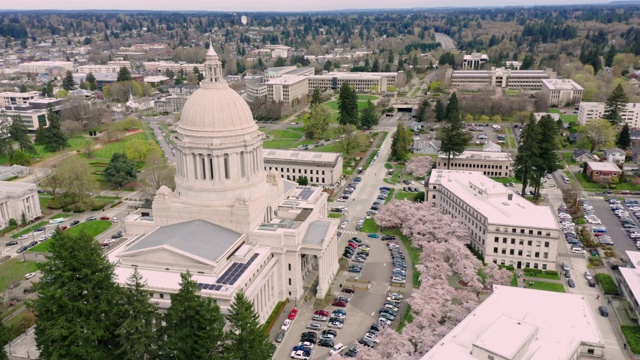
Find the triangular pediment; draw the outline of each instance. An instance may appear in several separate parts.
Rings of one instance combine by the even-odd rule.
[[[131,251],[126,251],[119,256],[123,261],[134,263],[140,266],[149,265],[161,265],[185,267],[194,266],[215,266],[215,263],[212,262],[195,255],[184,252],[167,245]]]

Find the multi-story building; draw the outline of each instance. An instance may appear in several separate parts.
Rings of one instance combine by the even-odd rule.
[[[181,71],[188,73],[192,73],[196,67],[202,74],[204,71],[204,64],[191,64],[181,63],[159,62],[144,62],[142,63],[147,73],[151,74],[156,73],[166,73],[167,70],[171,70],[173,73],[177,73]]]
[[[445,214],[450,214],[470,229],[471,246],[483,255],[486,262],[513,266],[518,269],[531,268],[546,270],[555,270],[560,233],[559,226],[551,207],[535,205],[503,185],[477,171],[437,170],[432,171],[426,190],[425,200],[435,207],[439,207]]]
[[[48,123],[47,115],[49,106],[52,106],[55,112],[59,112],[62,106],[63,100],[55,98],[42,98],[39,92],[31,91],[33,92],[21,93],[5,92],[0,94],[0,105],[2,109],[0,113],[7,117],[13,121],[21,121],[29,131],[36,131],[40,126],[47,127]]]
[[[463,60],[462,66],[463,70],[476,70],[480,69],[483,65],[487,63],[489,59],[487,54],[477,53],[473,53],[469,55],[464,55]]]
[[[67,71],[73,71],[74,69],[73,62],[67,61],[37,61],[33,62],[28,62],[19,64],[19,71],[24,74],[30,73],[33,74],[39,74],[43,73],[54,74],[63,74]]]
[[[14,182],[0,181],[0,227],[4,228],[8,226],[11,219],[21,222],[23,214],[28,222],[40,216],[42,216],[39,198],[37,192],[37,188],[35,184],[23,182]]]
[[[342,176],[343,164],[343,156],[339,153],[331,153],[289,150],[265,150],[264,155],[264,164],[266,172],[273,169],[278,171],[284,180],[296,181],[302,177],[306,177],[310,184],[328,187],[333,187],[339,180]]]
[[[124,67],[131,71],[132,69],[131,62],[129,61],[119,60],[115,60],[113,61],[109,61],[108,60],[107,65],[111,66],[115,66],[119,69],[123,67]]]
[[[599,119],[603,118],[605,111],[605,103],[601,102],[581,102],[579,107],[578,116],[578,124],[583,125],[590,120]],[[627,103],[625,107],[620,114],[623,121],[632,129],[640,129],[640,103]]]
[[[542,87],[541,92],[549,102],[549,106],[564,106],[567,104],[578,104],[581,102],[583,91],[584,89],[574,81],[570,79],[546,79],[542,81]]]
[[[247,94],[250,98],[254,99],[259,98],[263,98],[267,96],[267,85],[260,80],[246,81],[246,88]]]
[[[542,90],[542,81],[546,79],[554,79],[557,74],[550,69],[542,70],[517,70],[506,68],[497,68],[493,67],[489,70],[456,70],[448,69],[445,75],[445,82],[449,87],[456,88],[496,88],[494,87],[528,90]]]
[[[84,65],[78,66],[77,71],[79,73],[87,74],[92,73],[118,73],[120,69],[120,67],[113,65],[96,65],[90,64],[92,65]]]
[[[41,98],[41,93],[37,91],[30,91],[25,93],[15,92],[0,92],[0,107],[9,108],[15,106],[24,106],[28,105],[33,100]]]
[[[190,95],[198,89],[199,89],[199,85],[183,84],[179,84],[181,85],[164,86],[163,88],[169,92],[170,94],[175,95],[189,96]]]
[[[318,75],[312,75],[308,77],[309,81],[308,88],[310,94],[317,88],[324,90],[330,89],[333,90],[338,90],[343,83],[348,83],[355,88],[356,92],[361,93],[368,93],[376,90],[379,92],[387,92],[389,86],[395,85],[399,75],[399,72],[390,72],[386,73],[382,72],[361,73],[347,72],[325,72]]]
[[[269,80],[266,84],[267,100],[271,102],[292,104],[296,100],[306,97],[309,92],[308,87],[308,78],[304,76],[290,75],[285,75],[280,77]]]
[[[166,113],[173,113],[182,111],[183,106],[187,100],[187,96],[171,95],[172,96],[165,97],[154,101],[154,107],[157,112]]]
[[[505,152],[465,151],[457,156],[452,156],[449,165],[449,170],[477,171],[489,177],[507,177],[512,176],[512,160],[510,154]],[[447,169],[447,154],[439,153],[436,165],[437,169]]]
[[[495,285],[491,295],[485,300],[424,355],[420,360],[440,360],[444,359],[467,360],[499,360],[514,359],[545,360],[549,359],[568,360],[605,359],[605,343],[593,314],[594,308],[587,296],[580,294],[571,294]]]
[[[629,260],[628,267],[619,267],[619,270],[622,276],[623,281],[619,282],[622,292],[635,315],[635,319],[640,319],[640,252],[636,251],[625,251]]]

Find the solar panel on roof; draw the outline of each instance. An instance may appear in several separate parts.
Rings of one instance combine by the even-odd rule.
[[[206,285],[202,283],[198,283],[197,285],[199,288],[203,288],[204,285]]]
[[[215,289],[213,290],[217,291],[221,289],[223,287],[220,285],[215,285]]]

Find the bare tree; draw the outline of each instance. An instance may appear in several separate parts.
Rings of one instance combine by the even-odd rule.
[[[167,164],[162,156],[157,151],[148,156],[147,161],[148,167],[140,176],[142,182],[145,186],[145,191],[150,195],[154,195],[161,186],[166,186],[172,189],[175,189],[175,182],[174,178],[175,172],[175,167]]]

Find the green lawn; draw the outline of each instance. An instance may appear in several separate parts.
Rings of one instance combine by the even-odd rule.
[[[549,113],[553,113],[560,114],[562,119],[564,123],[575,122],[577,122],[578,115],[576,114],[562,114],[562,112],[558,109],[551,109],[550,108]]]
[[[390,202],[394,197],[395,188],[391,188],[388,195],[387,199],[385,200],[385,204]]]
[[[335,152],[339,153],[341,152],[339,147],[338,142],[333,142],[333,143],[315,148],[315,146],[312,150],[311,148],[310,151],[325,152]]]
[[[303,137],[303,133],[301,133],[294,131],[288,130],[284,129],[286,130],[273,130],[267,133],[268,135],[272,136],[277,139],[299,139]]]
[[[533,277],[549,279],[556,280],[560,280],[560,276],[556,273],[557,274],[549,274],[539,271],[534,274],[533,272],[525,270],[523,276],[526,278]]]
[[[636,354],[640,354],[640,326],[621,326],[621,330],[632,353]]]
[[[541,290],[551,291],[558,292],[565,292],[563,284],[557,283],[552,283],[540,281],[535,280],[533,284],[534,285],[530,285],[528,281],[526,285],[529,288]]]
[[[360,94],[358,94],[357,97],[358,100],[361,101],[365,101],[365,102],[369,100],[376,100],[380,97],[374,95]]]
[[[47,194],[38,194],[40,201],[41,211],[45,212],[43,211],[46,209],[47,205],[53,198],[53,197]]]
[[[406,199],[410,201],[415,201],[416,197],[418,196],[419,192],[409,192],[399,191],[396,195],[396,199],[401,200]]]
[[[333,100],[324,104],[332,110],[337,111],[338,111],[338,101],[336,100]],[[358,101],[357,104],[359,110],[361,110],[365,108],[367,104],[367,100],[363,100],[365,101]]]
[[[273,140],[265,141],[262,146],[266,149],[285,149],[295,145],[297,140],[288,140],[285,139],[281,140]]]
[[[5,290],[14,282],[24,279],[24,275],[31,272],[35,272],[37,269],[37,262],[24,262],[18,258],[14,258],[0,264],[0,292],[3,292]]]
[[[66,218],[70,216],[71,216],[71,214],[65,213],[60,213],[58,214],[57,214],[51,217],[50,219]]]
[[[598,189],[598,190],[607,188],[600,185],[589,181],[582,172],[577,172],[579,173],[575,173],[575,177],[577,178],[581,185],[585,189]],[[640,186],[635,184],[627,183],[620,183],[615,185],[615,190],[628,190],[635,191],[640,190]],[[572,179],[570,175],[571,174],[567,174],[571,180]]]
[[[12,236],[14,239],[17,238],[22,235],[30,233],[34,230],[40,227],[42,227],[49,224],[48,221],[41,221],[37,223],[28,227],[13,235]]]
[[[379,230],[379,226],[374,222],[376,221],[372,218],[368,219],[365,219],[364,223],[362,227],[361,231],[367,233],[377,233]]]
[[[342,214],[340,213],[329,213],[328,217],[331,218],[337,219],[341,219],[342,218]]]
[[[99,159],[105,159],[109,162],[114,153],[124,153],[125,149],[126,143],[133,140],[141,140],[148,141],[147,135],[143,132],[141,132],[136,134],[125,137],[119,141],[115,142],[111,142],[106,144],[101,148],[94,152],[94,158]]]
[[[516,184],[522,184],[522,182],[514,177],[498,177],[496,178],[492,178],[492,180],[503,184],[512,182]]]
[[[82,232],[85,232],[93,237],[95,237],[108,229],[112,224],[110,221],[102,220],[95,220],[97,221],[84,222],[68,229],[64,230],[69,234],[76,236]],[[30,252],[48,252],[51,242],[51,240],[47,240],[28,250]]]

